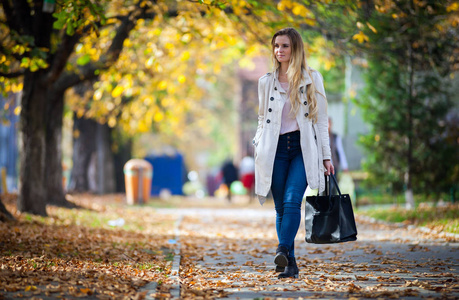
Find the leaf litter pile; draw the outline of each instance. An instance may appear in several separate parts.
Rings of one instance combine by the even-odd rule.
[[[168,242],[173,236],[173,229],[176,216],[158,214],[152,207],[126,207],[121,196],[101,197],[90,195],[80,195],[72,198],[73,202],[84,208],[78,209],[71,209],[48,207],[48,217],[40,217],[17,213],[14,199],[3,199],[7,208],[16,217],[17,221],[0,223],[0,299],[4,298],[37,297],[69,298],[84,297],[104,299],[123,299],[143,298],[146,292],[139,292],[139,288],[152,281],[161,283],[167,279],[171,265],[172,246]]]
[[[0,223],[0,249],[1,253],[0,296],[9,299],[23,297],[48,298],[143,299],[148,293],[141,288],[148,282],[158,282],[158,290],[148,294],[158,299],[170,298],[174,289],[180,289],[180,298],[187,299],[240,298],[346,298],[351,299],[368,298],[395,299],[400,298],[459,299],[459,260],[458,241],[451,237],[444,237],[412,228],[373,223],[358,216],[359,241],[333,245],[312,245],[304,242],[304,224],[300,226],[295,249],[300,272],[299,279],[278,279],[274,270],[273,257],[277,246],[274,212],[269,202],[264,208],[237,207],[197,208],[155,209],[151,207],[125,206],[121,196],[98,197],[89,195],[78,195],[70,199],[84,209],[47,208],[49,216],[45,218],[18,214],[12,201],[5,200],[7,207],[19,221]],[[178,277],[170,276],[175,247],[180,247],[180,271]],[[175,223],[182,216],[177,245],[175,241]]]

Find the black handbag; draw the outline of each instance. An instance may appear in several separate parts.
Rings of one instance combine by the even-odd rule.
[[[348,194],[342,194],[339,188],[334,175],[330,175],[331,179],[326,180],[326,187],[325,196],[310,196],[306,197],[305,212],[305,216],[306,242],[318,244],[339,243],[357,240],[357,230],[351,200]],[[339,195],[331,195],[331,181],[333,180]]]

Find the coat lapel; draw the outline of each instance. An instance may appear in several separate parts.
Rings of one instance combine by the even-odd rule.
[[[300,84],[299,88],[299,92],[306,89],[305,88],[306,86],[312,83],[312,79],[309,75],[309,73],[305,70],[302,71],[303,75],[303,78]],[[278,69],[274,72],[273,77],[274,87],[276,87],[277,91],[279,91],[280,85],[279,81],[278,80]]]
[[[309,73],[305,70],[303,70],[303,79],[301,83],[300,84],[300,88],[308,85],[312,83],[312,79],[310,78]]]

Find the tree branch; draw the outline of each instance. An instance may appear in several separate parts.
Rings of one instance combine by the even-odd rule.
[[[83,81],[93,79],[97,77],[96,70],[106,70],[117,61],[123,48],[124,41],[129,37],[130,32],[135,26],[137,19],[143,18],[146,13],[147,7],[140,8],[140,0],[138,4],[138,9],[131,12],[124,18],[123,18],[121,23],[116,30],[116,34],[110,46],[105,55],[102,56],[98,62],[88,64],[80,68],[78,72],[62,74],[55,82],[54,86],[57,90],[69,88]]]
[[[115,62],[118,58],[122,50],[124,41],[128,38],[130,31],[135,27],[135,23],[136,19],[131,13],[120,25],[117,30],[117,32],[106,54],[102,59],[105,60],[104,64],[111,62]]]
[[[6,73],[0,72],[0,77],[10,78],[14,78],[18,77],[23,76],[25,72],[22,70],[23,71],[19,71],[11,73]]]
[[[65,35],[62,42],[58,48],[58,51],[54,54],[52,58],[51,67],[48,72],[47,79],[46,77],[46,82],[51,83],[57,80],[57,79],[62,72],[65,67],[68,60],[70,56],[73,52],[75,46],[81,38],[81,35],[75,33],[73,36]]]
[[[64,90],[84,81],[94,79],[98,77],[96,71],[101,70],[105,70],[111,67],[118,59],[123,48],[124,41],[128,38],[131,31],[135,26],[137,19],[154,18],[157,13],[147,12],[148,6],[140,7],[141,0],[138,3],[137,9],[131,12],[126,17],[116,17],[122,21],[118,28],[117,28],[115,37],[114,37],[110,46],[105,55],[102,56],[98,62],[90,63],[80,68],[77,72],[71,73],[61,73],[59,77],[54,84],[54,88],[57,90]],[[168,17],[178,16],[178,12],[176,10],[172,10],[167,13]]]
[[[62,33],[62,41],[59,47],[57,52],[51,58],[51,67],[47,77],[46,81],[51,83],[57,80],[62,73],[70,56],[72,55],[74,48],[81,38],[90,32],[94,25],[93,24],[89,24],[82,29],[80,33],[76,33],[72,36],[67,35],[64,30]],[[102,25],[98,22],[94,24],[99,27]],[[120,16],[115,18],[122,20]],[[109,24],[110,26],[114,24]],[[126,18],[126,16],[123,17]]]

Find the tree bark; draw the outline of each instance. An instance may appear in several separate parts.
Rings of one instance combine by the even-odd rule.
[[[406,185],[405,197],[406,209],[415,209],[415,204],[412,187],[413,157],[413,111],[412,113],[414,94],[415,90],[414,85],[414,69],[413,54],[412,43],[408,43],[409,58],[409,62],[408,69],[409,73],[408,92],[407,119],[408,124],[407,137],[407,168],[405,176],[405,187]]]
[[[88,176],[88,170],[92,155],[96,149],[95,145],[97,123],[93,120],[84,118],[78,118],[74,113],[74,122],[73,131],[76,136],[73,140],[73,165],[70,177],[70,181],[68,187],[69,191],[78,192],[89,191]]]
[[[97,145],[97,166],[96,170],[97,174],[97,190],[98,194],[103,194],[114,193],[116,189],[114,162],[113,154],[111,148],[112,143],[111,132],[112,131],[107,124],[97,124],[97,131],[96,135]]]
[[[19,123],[20,129],[20,140],[19,144],[20,162],[18,211],[46,216],[45,165],[45,155],[46,123],[45,118],[47,94],[51,84],[45,84],[44,79],[47,74],[47,70],[40,70],[33,72],[26,70],[24,77],[20,119]],[[41,3],[36,1],[31,3],[24,1],[14,1],[12,8],[13,15],[6,17],[15,21],[9,24],[18,26],[18,33],[32,36],[36,47],[50,48],[51,42],[51,34],[53,31],[53,23],[54,19],[52,15],[45,13],[39,8]],[[5,1],[3,5],[5,8]]]
[[[121,156],[116,158],[120,160],[116,164],[114,155],[112,149],[112,139],[111,135],[112,131],[107,124],[99,124],[91,119],[79,118],[75,116],[74,123],[74,132],[77,132],[78,137],[74,138],[73,153],[73,167],[71,173],[69,187],[69,191],[76,192],[93,191],[99,194],[104,194],[113,193],[119,190],[119,185],[124,185],[124,180],[120,183],[119,175],[116,174],[121,164],[121,170],[125,162],[130,158],[131,148],[131,143],[128,143],[127,148]],[[94,176],[90,175],[90,170],[95,170]],[[90,183],[90,180],[95,181]]]
[[[63,184],[62,153],[62,131],[63,121],[64,99],[64,95],[62,91],[56,91],[52,90],[49,94],[47,110],[46,137],[46,148],[45,165],[46,183],[47,203],[50,204],[65,207],[73,207],[72,203],[66,200]]]
[[[46,134],[45,129],[46,124],[45,117],[47,94],[47,87],[42,85],[40,79],[46,72],[38,71],[33,73],[28,70],[24,78],[24,85],[21,106],[22,106],[19,123],[20,129],[19,149],[20,157],[19,191],[18,204],[18,210],[22,212],[27,212],[39,215],[46,216],[45,169],[45,138]]]

